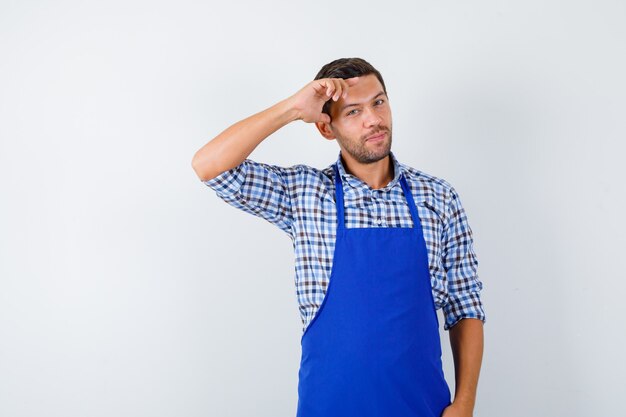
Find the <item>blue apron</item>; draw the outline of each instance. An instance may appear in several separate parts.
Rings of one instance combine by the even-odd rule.
[[[433,300],[426,247],[416,206],[405,178],[400,176],[401,186],[411,211],[414,227],[364,228],[345,228],[343,190],[338,168],[334,165],[337,214],[337,231],[332,269],[328,289],[322,304],[301,338],[302,354],[299,372],[297,417],[440,417],[444,408],[450,404],[450,392],[443,374],[438,320]]]

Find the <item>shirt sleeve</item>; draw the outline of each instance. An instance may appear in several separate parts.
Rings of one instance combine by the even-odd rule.
[[[291,200],[289,192],[289,181],[296,171],[294,167],[287,168],[261,163],[246,159],[239,165],[229,170],[223,172],[216,177],[202,182],[213,190],[222,200],[234,207],[264,219],[280,228],[290,236],[292,236],[293,215],[291,208]]]
[[[463,318],[476,318],[486,322],[486,317],[480,297],[480,292],[483,286],[477,274],[478,262],[473,246],[473,239],[472,230],[469,225],[466,213],[461,203],[459,196],[451,186],[451,197],[447,209],[447,223],[444,227],[442,257],[448,280],[448,301],[443,307],[445,319],[444,330],[448,330]]]

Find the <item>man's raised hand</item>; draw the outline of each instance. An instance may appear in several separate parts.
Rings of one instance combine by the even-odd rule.
[[[326,114],[321,112],[325,103],[329,100],[337,101],[341,98],[346,98],[350,87],[358,83],[359,77],[353,77],[348,79],[334,78],[327,78],[311,81],[295,94],[288,99],[292,101],[292,106],[297,112],[297,119],[308,123],[321,122],[331,123],[331,118]]]

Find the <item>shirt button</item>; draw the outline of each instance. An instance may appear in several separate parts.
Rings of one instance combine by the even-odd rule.
[[[382,224],[382,218],[379,217],[376,221],[377,224],[380,225]]]

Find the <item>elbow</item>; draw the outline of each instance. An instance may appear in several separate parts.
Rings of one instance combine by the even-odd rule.
[[[192,168],[198,177],[202,182],[212,179],[217,176],[214,169],[212,168],[212,164],[207,159],[207,158],[202,156],[197,152],[192,159],[191,164]]]

